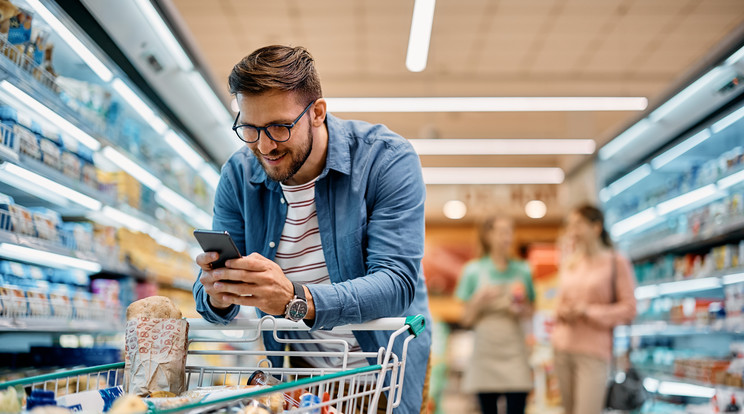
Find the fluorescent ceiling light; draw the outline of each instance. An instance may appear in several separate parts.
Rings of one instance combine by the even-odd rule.
[[[650,121],[644,118],[613,139],[599,150],[599,158],[602,160],[606,160],[617,154],[621,150],[644,134],[648,128],[652,125]]]
[[[102,154],[120,168],[151,189],[157,191],[162,185],[161,181],[153,175],[121,153],[109,146],[107,146],[102,150]]]
[[[70,136],[74,138],[87,147],[95,151],[101,147],[99,141],[95,139],[75,126],[67,120],[33,98],[7,81],[3,79],[0,83],[0,87],[10,94],[10,98],[13,98],[41,116],[47,120],[47,122],[59,128]]]
[[[76,268],[95,273],[99,272],[102,268],[100,264],[90,261],[40,250],[8,243],[0,243],[0,256],[15,260],[23,261],[50,267],[59,268]]]
[[[22,179],[46,192],[51,192],[91,210],[99,210],[102,206],[101,202],[79,192],[55,182],[35,173],[10,163],[4,163],[1,169],[10,174]]]
[[[742,107],[720,120],[713,124],[711,128],[713,133],[716,134],[743,118],[744,118],[744,107]]]
[[[443,208],[443,212],[446,217],[450,219],[456,220],[461,219],[467,214],[467,207],[465,203],[459,200],[449,200],[444,204]]]
[[[505,155],[558,154],[592,154],[596,146],[594,140],[590,139],[411,139],[409,141],[419,155]]]
[[[726,285],[744,282],[744,273],[734,273],[736,274],[731,274],[723,276],[722,278],[722,282],[725,286]]]
[[[516,112],[539,111],[637,111],[645,109],[647,105],[647,99],[643,97],[387,97],[361,97],[359,98],[326,98],[329,112]]]
[[[55,33],[61,37],[70,47],[90,68],[103,82],[109,82],[113,76],[108,67],[104,64],[87,48],[80,41],[71,31],[38,0],[27,0],[26,2],[39,16],[45,22],[53,29]]]
[[[156,133],[161,135],[164,134],[168,127],[162,119],[154,113],[151,107],[144,102],[139,96],[120,79],[116,78],[112,83],[113,88],[119,93],[140,116],[154,129]]]
[[[631,231],[639,227],[649,223],[656,219],[657,215],[653,207],[643,211],[616,223],[611,228],[611,232],[614,237],[618,237]]]
[[[700,291],[721,288],[721,281],[716,277],[707,277],[709,278],[693,279],[659,284],[659,293],[663,295],[683,293]]]
[[[649,164],[644,164],[617,180],[609,185],[607,188],[609,192],[610,198],[616,196],[642,180],[648,176],[649,176],[652,170]]]
[[[108,206],[104,206],[101,212],[102,215],[118,224],[120,227],[124,227],[134,231],[145,233],[150,233],[154,226],[138,218],[114,208]]]
[[[204,163],[204,159],[181,137],[170,129],[165,135],[165,140],[193,169],[198,170]]]
[[[210,164],[204,163],[199,172],[199,173],[208,185],[214,189],[216,189],[220,179],[220,175]]]
[[[718,188],[722,190],[737,184],[744,181],[744,171],[740,171],[728,176],[721,179],[717,182]]]
[[[435,8],[435,0],[415,0],[412,17],[406,61],[406,66],[410,72],[420,72],[425,69],[427,62],[429,48]]]
[[[662,216],[674,211],[688,206],[694,203],[702,201],[714,196],[722,196],[723,194],[718,191],[716,184],[710,184],[658,204],[656,207],[659,215]]]
[[[692,96],[708,86],[720,76],[724,72],[728,73],[728,70],[724,71],[723,67],[716,67],[688,86],[663,104],[649,115],[649,119],[656,122],[662,119],[671,113],[684,102],[688,100]]]
[[[197,92],[201,97],[204,103],[214,116],[216,123],[223,125],[229,130],[229,126],[233,124],[233,119],[225,106],[214,91],[199,72],[192,71],[188,75],[191,86],[195,88]]]
[[[743,47],[729,57],[725,62],[725,64],[730,65],[737,63],[737,62],[743,58],[744,58],[744,47]]]
[[[463,184],[561,184],[565,177],[563,170],[559,168],[525,168],[471,167],[422,167],[424,182],[428,184],[450,184],[454,185]]]
[[[653,159],[651,164],[654,169],[658,169],[682,155],[711,137],[710,129],[705,129],[690,137]]]
[[[658,285],[648,285],[646,286],[640,286],[635,289],[635,296],[637,300],[649,299],[657,297],[659,293]]]
[[[187,55],[185,51],[161,16],[149,0],[136,0],[137,5],[145,16],[151,27],[157,33],[158,37],[162,40],[179,67],[184,71],[188,71],[194,68],[191,60]]]
[[[679,382],[662,381],[658,388],[658,394],[668,395],[683,396],[703,398],[711,398],[716,395],[716,390],[715,388]]]

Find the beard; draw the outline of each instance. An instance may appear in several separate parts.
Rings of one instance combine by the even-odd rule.
[[[288,167],[283,169],[266,165],[262,155],[258,150],[258,146],[253,149],[254,154],[259,161],[266,174],[271,180],[283,183],[292,178],[302,167],[309,157],[312,151],[313,139],[312,127],[308,124],[307,137],[307,141],[294,150],[288,150],[284,155],[290,159],[290,163]],[[271,158],[275,158],[282,155],[281,151],[275,150],[267,154],[262,154]]]

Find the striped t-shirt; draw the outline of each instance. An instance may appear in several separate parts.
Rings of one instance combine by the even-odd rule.
[[[331,284],[322,247],[315,201],[315,179],[310,182],[297,186],[281,185],[288,208],[286,220],[277,250],[275,261],[291,281],[306,285],[313,284]],[[349,351],[360,351],[360,347],[352,333],[334,333],[327,331],[306,332],[298,331],[289,331],[290,338],[311,340],[341,339],[349,343]],[[292,351],[341,351],[344,347],[340,344],[300,343],[302,344],[292,344]],[[338,357],[302,357],[313,366],[320,368],[341,368],[342,357]],[[369,365],[364,358],[348,358],[347,367],[359,367]]]

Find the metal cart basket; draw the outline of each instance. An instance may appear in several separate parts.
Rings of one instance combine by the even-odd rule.
[[[309,331],[307,325],[267,316],[261,319],[238,319],[227,325],[215,325],[200,319],[189,319],[189,344],[186,372],[187,392],[180,397],[146,399],[152,414],[183,413],[240,413],[263,412],[247,409],[250,405],[270,407],[278,401],[284,409],[274,413],[377,413],[382,392],[386,393],[386,405],[379,407],[379,412],[391,413],[401,402],[408,344],[425,329],[425,319],[421,315],[404,318],[384,318],[361,324],[336,327],[331,331],[340,333],[363,330],[392,331],[387,345],[374,352],[353,351],[344,339],[281,339],[281,331]],[[7,382],[0,384],[0,391],[10,387],[24,387],[27,393],[39,389],[54,391],[56,396],[119,386],[124,384],[124,362],[94,367],[70,370]],[[340,367],[328,368],[301,367],[297,364],[287,364],[283,367],[272,366],[269,356],[277,356],[296,361],[295,357],[323,357],[336,358],[341,361]],[[274,340],[286,346],[284,351],[268,351],[256,348],[264,331],[273,332]],[[271,380],[270,385],[247,388],[248,380],[258,371]],[[374,359],[374,364],[351,368],[347,365],[352,358]],[[298,351],[292,349],[292,344],[320,344],[316,351]],[[234,366],[214,366],[214,358],[234,362]],[[392,350],[397,340],[403,343],[401,355],[396,355]]]

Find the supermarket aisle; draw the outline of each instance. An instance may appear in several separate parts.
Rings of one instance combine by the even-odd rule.
[[[612,333],[615,360],[629,360],[642,376],[649,398],[641,413],[734,412],[744,399],[744,91],[744,4],[739,0],[676,1],[576,0],[454,2],[443,0],[329,2],[156,0],[113,2],[102,0],[0,0],[0,381],[53,371],[123,361],[125,308],[137,299],[158,295],[170,297],[186,317],[197,318],[191,287],[199,271],[193,259],[201,251],[192,234],[195,228],[210,228],[222,164],[243,144],[232,129],[238,110],[225,85],[234,64],[253,50],[269,44],[307,45],[323,80],[323,95],[333,116],[382,124],[405,137],[419,156],[427,194],[425,205],[426,247],[422,261],[432,314],[443,327],[432,348],[438,381],[431,396],[440,412],[479,412],[476,398],[461,390],[470,343],[454,293],[466,262],[481,257],[476,229],[485,217],[496,213],[515,221],[510,256],[528,260],[535,289],[535,311],[523,345],[528,348],[535,381],[528,412],[561,412],[551,346],[560,269],[566,258],[565,217],[574,207],[587,202],[601,207],[615,248],[630,259],[636,280],[637,318]],[[240,361],[210,357],[201,362],[214,366]],[[371,219],[359,226],[363,234],[374,224]]]

